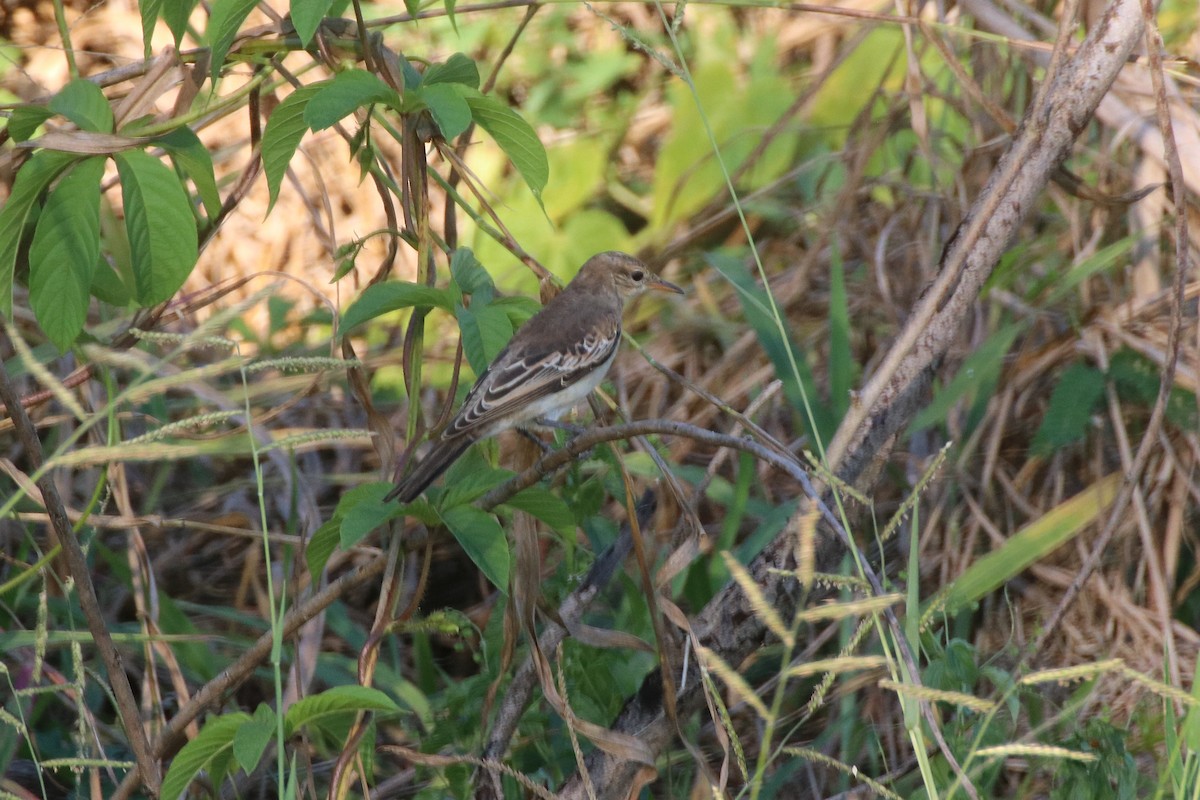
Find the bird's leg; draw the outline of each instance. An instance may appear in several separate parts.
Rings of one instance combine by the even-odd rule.
[[[551,429],[564,431],[568,435],[569,440],[579,437],[588,431],[587,427],[569,423],[556,419],[552,419],[545,417],[539,417],[534,422],[538,425]],[[591,458],[594,448],[589,448],[588,450],[580,454],[576,457],[578,461],[585,461]]]
[[[586,431],[586,427],[573,424],[543,416],[535,419],[534,422],[537,426],[563,431],[567,433],[572,437],[577,437]]]
[[[544,456],[548,455],[553,450],[552,446],[535,434],[527,427],[520,426],[515,429],[518,433],[525,437],[538,446]]]

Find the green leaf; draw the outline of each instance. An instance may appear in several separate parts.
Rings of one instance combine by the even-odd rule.
[[[114,155],[121,182],[137,301],[146,307],[169,299],[182,285],[194,267],[198,256],[198,247],[195,223],[190,203],[184,190],[173,172],[157,160],[143,152],[134,150]]]
[[[397,516],[397,509],[392,503],[383,503],[383,497],[393,488],[388,484],[380,482],[356,487],[356,501],[347,508],[344,503],[339,503],[339,515],[342,520],[340,527],[340,544],[343,549],[349,549],[378,527]]]
[[[1085,364],[1075,363],[1063,372],[1051,395],[1048,408],[1031,445],[1032,453],[1039,456],[1048,456],[1061,447],[1083,439],[1089,425],[1092,413],[1104,393],[1105,379],[1101,372]]]
[[[493,516],[471,506],[460,505],[441,511],[442,521],[451,532],[471,559],[494,585],[503,592],[507,593],[510,570],[510,554],[503,530]]]
[[[215,82],[218,78],[225,63],[226,56],[241,26],[257,4],[258,0],[215,0],[206,33],[211,55],[210,78]]]
[[[417,98],[424,102],[444,138],[448,140],[456,137],[467,129],[471,123],[472,116],[470,107],[462,96],[462,84],[444,84],[424,85],[413,92]]]
[[[0,314],[8,318],[12,317],[12,288],[19,249],[26,222],[43,190],[76,159],[73,155],[52,151],[39,151],[18,170],[8,199],[0,210]]]
[[[1109,364],[1108,377],[1115,382],[1120,398],[1149,407],[1157,401],[1162,373],[1156,363],[1128,348],[1124,348],[1112,356]],[[1167,421],[1184,430],[1193,432],[1200,424],[1200,412],[1198,412],[1195,394],[1178,386],[1170,388],[1166,408]]]
[[[204,205],[208,220],[214,220],[220,213],[222,205],[216,182],[211,156],[197,135],[188,126],[182,126],[154,141],[164,148],[178,168],[191,178]]]
[[[422,85],[427,86],[435,84],[455,83],[463,84],[478,90],[480,83],[480,77],[477,65],[474,61],[462,53],[454,53],[445,62],[431,65],[424,73],[422,77]]]
[[[328,12],[333,0],[291,0],[290,7],[292,22],[302,45],[307,48],[322,20]]]
[[[514,331],[526,322],[543,307],[531,298],[521,295],[513,295],[510,296],[492,298],[491,305],[503,309],[507,315]]]
[[[1115,498],[1123,477],[1120,473],[1112,473],[1027,525],[995,549],[980,558],[953,582],[943,601],[944,614],[952,615],[969,604],[979,600],[1019,574],[1029,566],[1052,552],[1085,528],[1105,511]]]
[[[33,137],[39,127],[55,113],[45,106],[23,105],[13,109],[7,121],[7,131],[14,141],[21,142],[26,141]]]
[[[197,0],[165,0],[162,16],[173,36],[176,48],[178,48],[183,37],[186,33],[192,11],[195,7]]]
[[[82,130],[104,133],[112,133],[114,128],[114,117],[110,106],[102,91],[97,85],[86,79],[76,78],[65,85],[49,103],[49,110],[65,117],[75,123]]]
[[[513,476],[510,471],[493,467],[484,456],[485,447],[471,447],[446,471],[443,481],[443,486],[437,499],[437,505],[440,509],[469,504]]]
[[[226,713],[207,722],[196,738],[184,745],[172,760],[161,787],[160,797],[164,800],[178,800],[201,771],[207,770],[223,756],[228,755],[238,729],[253,719],[244,712]],[[210,769],[209,779],[217,786],[225,776],[221,774],[213,774]]]
[[[290,162],[304,135],[309,129],[304,117],[307,104],[323,87],[324,83],[297,89],[277,106],[271,114],[264,132],[261,149],[263,164],[269,191],[268,214],[277,200],[283,178]]]
[[[917,431],[946,420],[953,406],[966,397],[977,394],[988,394],[987,388],[998,379],[1006,355],[1016,339],[1026,328],[1026,323],[1015,323],[997,330],[970,356],[966,359],[949,384],[935,392],[932,402],[917,415],[909,427],[909,431]]]
[[[506,312],[502,307],[476,302],[469,307],[459,306],[456,315],[460,326],[464,353],[476,375],[481,375],[513,336],[513,329]]]
[[[132,298],[130,291],[116,271],[103,259],[99,259],[95,268],[90,289],[92,294],[101,301],[119,307],[123,307],[129,304]]]
[[[357,109],[375,103],[382,103],[397,107],[402,105],[399,95],[376,75],[359,69],[351,69],[340,73],[331,80],[322,84],[319,91],[310,100],[304,112],[304,120],[312,130],[317,131],[330,127]]]
[[[496,142],[511,160],[537,199],[541,202],[541,194],[549,179],[549,166],[545,148],[531,126],[513,110],[495,98],[464,88],[462,94],[471,110],[474,119]]]
[[[766,293],[755,278],[740,260],[725,253],[712,253],[707,257],[710,263],[736,286],[746,320],[754,331],[763,349],[772,363],[776,375],[783,383],[784,394],[795,412],[797,420],[808,434],[828,443],[836,427],[836,419],[827,405],[819,402],[812,370],[803,352],[788,335],[782,334],[772,314]],[[817,431],[811,430],[809,417],[805,410],[806,397],[811,410]],[[784,330],[790,333],[790,328],[785,326]]]
[[[851,325],[843,262],[839,250],[835,255],[831,268],[829,311],[830,352],[829,357],[830,403],[835,417],[842,418],[849,407],[851,391],[853,387],[855,361],[851,343]]]
[[[410,307],[427,308],[434,307],[449,311],[453,308],[451,296],[446,290],[402,281],[390,281],[370,286],[361,293],[359,297],[343,314],[338,333],[344,336],[357,326],[388,312]]]
[[[1055,270],[1052,274],[1054,281],[1052,289],[1046,293],[1045,297],[1037,302],[1039,306],[1048,308],[1057,304],[1069,294],[1073,293],[1078,285],[1096,275],[1124,265],[1128,263],[1127,255],[1137,240],[1131,236],[1120,240],[1106,247],[1064,271]]]
[[[275,735],[277,730],[276,714],[271,708],[261,702],[253,715],[253,719],[237,728],[232,745],[233,754],[239,766],[248,774],[256,768],[267,746]]]
[[[471,248],[459,247],[452,255],[450,265],[451,276],[453,281],[462,293],[474,295],[482,293],[491,295],[495,290],[495,285],[491,276],[475,256]]]
[[[400,711],[399,706],[389,697],[377,689],[356,685],[341,685],[299,700],[288,709],[285,718],[285,731],[288,738],[305,725],[318,724],[326,717],[366,711]]]
[[[549,490],[539,486],[534,486],[523,490],[507,500],[505,505],[525,512],[537,518],[559,533],[568,534],[575,529],[575,519],[573,513],[564,500]]]
[[[86,320],[94,272],[100,256],[100,184],[106,163],[104,157],[93,157],[80,162],[57,185],[48,196],[34,234],[29,253],[30,270],[29,281],[30,301],[39,324],[60,351],[65,351],[80,333]]]
[[[152,57],[152,40],[155,27],[162,12],[164,0],[140,0],[138,4],[141,20],[143,43],[143,57],[148,60]]]
[[[341,518],[336,516],[320,526],[310,539],[305,552],[305,559],[313,584],[319,583],[321,575],[329,558],[336,549],[340,538]]]

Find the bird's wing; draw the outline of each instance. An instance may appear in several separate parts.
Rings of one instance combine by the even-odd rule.
[[[528,347],[512,348],[501,353],[473,386],[457,415],[443,433],[443,438],[451,438],[486,430],[521,407],[565,389],[605,366],[614,354],[620,339],[620,324],[604,330],[595,330],[569,347],[532,349]]]

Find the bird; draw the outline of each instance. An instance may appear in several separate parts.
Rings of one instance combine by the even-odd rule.
[[[384,503],[396,499],[405,504],[414,500],[475,442],[540,419],[554,421],[590,394],[601,383],[615,359],[621,335],[623,310],[627,302],[647,290],[684,294],[682,288],[657,276],[640,260],[623,252],[609,251],[589,257],[569,284],[521,327],[472,386],[458,412],[436,440],[428,454],[384,496]]]

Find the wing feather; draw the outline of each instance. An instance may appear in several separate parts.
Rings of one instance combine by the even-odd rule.
[[[568,350],[555,349],[535,353],[528,348],[503,352],[473,386],[457,415],[443,434],[444,438],[451,438],[488,430],[518,409],[569,387],[606,365],[614,354],[620,339],[620,326],[608,330],[591,332]]]

